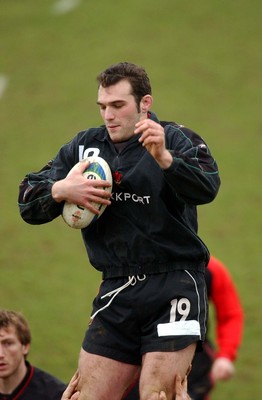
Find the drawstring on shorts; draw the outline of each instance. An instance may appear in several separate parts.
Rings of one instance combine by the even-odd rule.
[[[131,285],[134,286],[137,282],[138,281],[142,281],[146,279],[146,275],[145,274],[141,276],[138,275],[136,276],[133,275],[128,277],[128,281],[123,285],[109,292],[102,296],[101,295],[101,299],[102,299],[106,297],[112,297],[107,304],[99,309],[93,314],[91,316],[91,321],[94,319],[97,314],[105,309],[110,306],[110,305],[114,299],[120,292],[126,288]]]

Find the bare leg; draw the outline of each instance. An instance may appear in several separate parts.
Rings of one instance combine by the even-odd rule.
[[[140,380],[140,400],[171,400],[175,397],[176,391],[175,384],[177,374],[183,379],[190,367],[194,354],[196,346],[196,343],[195,343],[182,350],[174,352],[154,352],[145,354],[143,358],[142,370]]]
[[[78,388],[80,392],[79,400],[106,400],[110,399],[119,400],[122,398],[123,394],[135,378],[137,371],[139,371],[139,366],[124,363],[100,356],[89,353],[81,349],[79,360],[79,381]]]

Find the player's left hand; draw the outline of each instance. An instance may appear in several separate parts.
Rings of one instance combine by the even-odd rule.
[[[172,156],[166,148],[165,143],[165,137],[164,128],[158,123],[150,119],[143,119],[137,122],[135,126],[136,128],[134,132],[136,134],[141,134],[139,141],[155,159],[161,168],[165,169],[169,167],[173,160]]]

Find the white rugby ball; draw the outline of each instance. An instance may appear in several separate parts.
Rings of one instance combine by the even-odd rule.
[[[62,216],[65,222],[71,227],[77,229],[82,229],[86,227],[101,216],[105,209],[106,205],[93,202],[92,205],[101,212],[99,215],[93,213],[87,209],[85,207],[68,202],[65,202],[62,213]],[[107,180],[112,184],[112,176],[110,168],[107,162],[103,158],[96,156],[92,156],[84,159],[90,161],[90,164],[83,174],[87,179],[102,180]],[[112,186],[111,187],[105,187],[104,189],[110,193],[112,190]]]

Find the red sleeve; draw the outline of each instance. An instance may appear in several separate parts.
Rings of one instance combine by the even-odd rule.
[[[227,357],[232,361],[236,358],[238,349],[241,343],[243,330],[243,325],[244,315],[243,311],[236,288],[229,273],[224,265],[218,260],[212,256],[211,257],[208,266],[208,268],[212,276],[211,282],[210,299],[214,306],[216,320],[215,327],[216,339],[218,347],[216,357]]]

